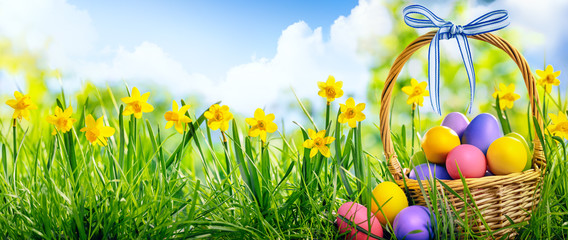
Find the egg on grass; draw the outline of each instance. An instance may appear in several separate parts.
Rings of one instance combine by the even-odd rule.
[[[385,225],[390,222],[391,224],[396,216],[400,211],[408,206],[408,201],[406,196],[402,189],[398,185],[394,183],[389,181],[385,181],[377,185],[374,189],[372,193],[374,199],[371,199],[371,210],[379,220],[381,224]]]
[[[344,239],[366,240],[367,239],[378,240],[383,238],[383,230],[379,221],[372,213],[368,212],[367,208],[360,204],[352,202],[346,202],[338,209],[337,226],[339,230],[339,234],[344,236]]]
[[[431,216],[429,209],[423,206],[413,205],[415,206],[410,206],[402,210],[397,216],[394,221],[393,227],[395,235],[397,239],[414,240],[425,240],[432,239],[434,236],[433,225],[435,225],[435,216]]]

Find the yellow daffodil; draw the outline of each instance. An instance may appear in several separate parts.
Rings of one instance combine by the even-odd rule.
[[[60,107],[56,107],[54,114],[47,117],[46,121],[51,124],[54,125],[55,128],[52,133],[53,135],[57,134],[57,131],[64,133],[68,132],[73,126],[73,125],[76,121],[76,119],[71,118],[71,116],[73,112],[73,109],[70,105],[64,112]]]
[[[514,101],[518,100],[521,96],[518,94],[514,93],[515,89],[515,85],[511,83],[508,87],[502,83],[499,84],[499,89],[495,89],[495,93],[494,91],[493,96],[495,98],[499,97],[500,109],[502,110],[506,108],[506,107],[510,109],[514,106]]]
[[[555,115],[551,113],[550,112],[549,116],[552,121],[552,125],[551,123],[547,128],[552,135],[560,137],[566,139],[568,139],[568,119],[565,113],[561,111],[559,111],[558,115]]]
[[[135,118],[140,119],[143,113],[152,112],[155,108],[147,102],[151,92],[144,93],[146,94],[141,95],[139,91],[136,87],[133,87],[132,92],[130,97],[126,97],[122,98],[122,101],[127,104],[122,114],[126,116],[134,114]]]
[[[411,81],[411,86],[406,86],[402,88],[402,91],[408,95],[410,95],[409,96],[406,103],[410,105],[412,105],[412,109],[415,109],[416,105],[423,106],[424,97],[429,96],[429,92],[426,88],[427,84],[426,82],[422,82],[418,83],[416,79],[412,78]]]
[[[325,136],[326,131],[322,130],[316,133],[317,132],[309,128],[308,133],[310,139],[305,140],[302,147],[311,149],[310,153],[310,157],[311,157],[315,156],[318,152],[319,151],[322,155],[326,157],[330,157],[330,151],[328,146],[327,145],[332,143],[335,139],[335,138],[330,136],[326,137]]]
[[[164,118],[168,121],[166,125],[166,129],[173,127],[171,126],[175,126],[175,128],[178,132],[183,134],[184,128],[184,126],[188,123],[192,122],[192,120],[187,116],[185,114],[188,110],[190,107],[190,105],[185,105],[180,108],[179,109],[178,105],[175,100],[174,100],[172,104],[172,111],[169,111],[164,114]]]
[[[275,118],[275,115],[271,113],[272,114],[265,115],[265,112],[259,108],[254,111],[254,118],[246,118],[247,124],[251,125],[248,134],[251,137],[256,137],[260,135],[261,141],[266,142],[267,133],[274,133],[277,129],[277,125],[273,122]]]
[[[87,139],[91,144],[95,145],[97,144],[101,146],[107,146],[107,138],[113,136],[115,132],[115,129],[111,127],[105,126],[103,122],[103,117],[101,117],[95,121],[95,120],[90,113],[85,120],[86,127],[82,128],[80,131],[85,133]]]
[[[220,130],[222,131],[227,131],[229,127],[229,121],[233,119],[233,114],[229,112],[229,107],[226,105],[221,106],[217,104],[213,104],[209,109],[209,110],[204,113],[204,115],[208,120],[208,127],[212,130],[222,129]]]
[[[557,78],[560,74],[562,72],[558,71],[554,72],[553,66],[549,65],[548,65],[544,71],[542,70],[536,70],[536,72],[539,77],[537,80],[537,83],[545,88],[545,91],[549,93],[551,92],[552,85],[557,86],[561,83],[560,82]]]
[[[360,103],[356,105],[355,106],[355,102],[353,98],[348,98],[345,104],[340,104],[340,109],[341,113],[338,118],[339,123],[345,123],[347,122],[351,128],[355,128],[357,126],[357,122],[363,121],[366,117],[362,112],[365,108],[365,103]]]
[[[318,86],[319,90],[318,95],[324,98],[326,98],[328,103],[329,103],[342,96],[343,96],[343,92],[342,87],[343,83],[342,81],[338,81],[336,82],[334,77],[330,75],[327,80],[326,82],[318,82]]]
[[[21,120],[23,118],[29,121],[30,111],[28,110],[32,110],[37,109],[37,106],[32,102],[30,97],[28,95],[24,95],[19,92],[20,91],[15,91],[14,93],[15,99],[11,99],[6,102],[6,104],[13,108],[14,112],[12,118],[15,119]]]

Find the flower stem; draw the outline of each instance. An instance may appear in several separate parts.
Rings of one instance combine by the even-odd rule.
[[[411,135],[412,133],[411,140],[411,155],[415,154],[414,153],[414,149],[415,135],[416,130],[415,129],[415,108],[413,105],[411,112]]]
[[[224,131],[221,131],[222,136],[223,140],[224,154],[225,158],[226,170],[226,177],[232,182],[233,179],[231,173],[231,166],[229,153],[228,142]],[[229,193],[232,197],[233,193],[232,188],[229,188]]]
[[[329,120],[330,116],[330,109],[331,103],[328,101],[326,105],[326,111],[325,120],[326,118],[325,127],[326,132],[325,136],[328,136],[329,134],[328,128],[330,124]]]
[[[14,168],[13,175],[14,185],[16,182],[17,162],[17,155],[18,155],[16,142],[17,138],[17,121],[15,117],[13,120],[13,164],[14,164],[13,168]]]
[[[221,131],[223,142],[224,151],[226,167],[226,174],[228,175],[230,173],[231,169],[229,158],[229,154],[228,156],[229,151],[227,141],[227,139],[224,131]]]

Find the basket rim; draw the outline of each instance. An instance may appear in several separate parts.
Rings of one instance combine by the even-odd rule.
[[[505,175],[500,175],[486,176],[478,178],[464,178],[464,179],[469,189],[471,185],[475,186],[480,185],[487,185],[483,183],[489,183],[489,185],[493,185],[500,184],[502,180],[506,180],[510,184],[516,184],[514,180],[524,180],[526,181],[535,179],[539,179],[545,173],[540,169],[530,169],[525,171],[513,173]],[[435,179],[449,185],[458,186],[463,186],[463,183],[461,179],[444,180],[446,179]],[[400,179],[395,181],[398,183],[402,183],[406,182],[406,185],[418,185],[419,180],[412,179],[408,178]],[[420,180],[421,183],[428,183],[429,179]]]

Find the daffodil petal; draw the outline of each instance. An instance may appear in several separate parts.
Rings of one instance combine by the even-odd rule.
[[[276,131],[277,131],[278,127],[276,126],[278,125],[272,122],[271,122],[267,124],[266,131],[272,133]]]
[[[254,113],[254,118],[258,120],[264,120],[265,116],[265,115],[264,111],[260,108],[257,108]]]
[[[315,147],[311,149],[310,154],[310,158],[314,157],[317,153],[318,152],[318,148],[315,148]]]
[[[314,141],[310,139],[308,139],[304,141],[303,146],[305,148],[312,148],[314,144]]]

